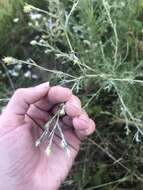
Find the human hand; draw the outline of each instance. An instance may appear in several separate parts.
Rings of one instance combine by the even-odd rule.
[[[49,87],[49,83],[44,83],[39,86],[17,90],[14,94],[4,111],[0,117],[0,185],[0,189],[5,190],[54,190],[58,189],[63,181],[66,177],[78,152],[81,142],[79,139],[83,138],[95,131],[95,124],[88,116],[86,112],[81,107],[80,100],[72,94],[71,90],[60,86]],[[58,104],[64,102],[66,115],[60,121],[63,128],[63,131],[65,138],[71,146],[69,147],[70,151],[70,158],[66,155],[63,149],[58,146],[59,140],[56,136],[52,148],[52,152],[50,156],[47,156],[44,151],[45,147],[41,145],[39,147],[35,147],[35,141],[41,134],[41,129],[36,126],[35,122],[42,126],[49,120],[54,111],[54,107]]]

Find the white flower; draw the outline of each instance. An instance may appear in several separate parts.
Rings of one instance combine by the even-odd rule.
[[[20,70],[22,68],[22,64],[18,64],[15,66],[15,70],[16,69]]]
[[[37,44],[37,41],[36,40],[33,40],[29,43],[33,46]]]
[[[35,26],[38,27],[41,25],[39,23],[36,19],[35,24]]]
[[[71,152],[69,148],[66,148],[66,153],[69,159],[71,156]]]
[[[140,133],[141,132],[137,131],[134,137],[134,138],[138,144],[139,143],[141,142],[140,136]]]
[[[48,146],[45,151],[46,155],[49,156],[50,156],[51,152],[51,148]]]
[[[67,145],[65,141],[63,140],[62,139],[60,146],[61,144],[61,148],[65,149]]]
[[[68,146],[68,145],[65,140],[62,140],[60,144],[61,148],[62,148],[66,151],[65,152],[70,159],[71,153],[71,152]]]
[[[89,47],[91,45],[90,41],[86,40],[83,40],[83,43],[87,44]]]
[[[60,116],[64,116],[65,115],[65,111],[64,106],[63,106],[60,112]]]
[[[47,35],[42,35],[41,37],[44,39],[48,38],[47,37]]]
[[[33,9],[34,7],[31,5],[26,3],[24,7],[24,12],[26,13],[30,13]]]
[[[44,51],[45,54],[48,54],[49,52],[48,48],[47,50]]]
[[[24,73],[24,77],[26,78],[30,78],[31,76],[31,72],[30,71],[26,71],[28,72]]]
[[[19,73],[13,70],[11,73],[12,76],[14,77],[18,77],[19,75]]]
[[[31,20],[36,20],[41,18],[43,16],[41,14],[37,13],[30,12],[30,16]]]
[[[44,44],[45,42],[45,40],[44,39],[40,39],[39,43]]]
[[[38,79],[38,76],[36,75],[32,75],[33,80],[34,79]]]
[[[125,5],[125,2],[121,1],[120,3],[121,7],[125,7],[126,3]]]
[[[14,20],[13,18],[13,22],[17,23],[19,20],[19,18],[15,18]]]
[[[35,146],[38,147],[40,144],[41,143],[39,139],[35,142]]]
[[[32,26],[34,25],[30,22],[29,21],[28,26],[32,27],[30,26]]]
[[[31,67],[32,69],[32,65],[29,64],[27,67],[30,69]]]
[[[18,63],[20,64],[15,65],[15,67],[13,67],[17,70],[20,70],[22,68],[22,64]]]
[[[12,64],[15,63],[14,58],[12,57],[5,57],[2,59],[4,63],[8,64]]]
[[[43,21],[47,21],[47,18],[45,17],[43,17]]]

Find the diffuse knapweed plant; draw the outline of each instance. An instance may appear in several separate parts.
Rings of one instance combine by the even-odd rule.
[[[141,103],[143,96],[141,89],[143,85],[142,74],[143,61],[141,56],[142,50],[142,42],[139,40],[142,35],[142,24],[140,20],[142,8],[142,2],[125,0],[120,1],[116,0],[60,0],[50,0],[46,9],[42,10],[36,7],[26,4],[23,11],[29,16],[29,26],[38,32],[34,39],[31,40],[30,44],[41,49],[45,55],[52,54],[58,66],[60,65],[61,70],[50,70],[37,64],[33,59],[27,59],[26,61],[18,60],[14,58],[4,58],[5,63],[26,64],[34,66],[38,68],[55,74],[54,77],[59,78],[60,83],[70,87],[77,93],[84,89],[87,83],[93,82],[92,83],[96,90],[92,87],[90,94],[86,99],[85,108],[89,106],[92,110],[92,101],[96,98],[98,98],[103,91],[107,92],[116,96],[112,110],[113,121],[122,121],[125,126],[127,136],[131,130],[130,125],[135,128],[134,140],[140,141],[143,135],[142,114],[143,109]]]
[[[70,155],[69,145],[68,143],[64,137],[64,135],[62,131],[62,129],[59,122],[61,117],[63,117],[65,114],[64,108],[64,104],[61,104],[59,107],[58,111],[55,114],[47,123],[44,127],[44,131],[40,137],[36,140],[35,145],[36,147],[40,145],[40,144],[44,142],[42,141],[48,140],[48,145],[45,151],[48,156],[51,154],[52,149],[52,145],[54,137],[54,134],[55,136],[57,129],[60,135],[61,143],[61,145],[60,143],[62,149],[63,148],[69,157]],[[51,126],[52,124],[52,128],[51,130]]]

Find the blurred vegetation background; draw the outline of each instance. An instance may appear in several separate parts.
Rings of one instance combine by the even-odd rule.
[[[132,121],[127,121],[131,131],[130,135],[127,135],[126,124],[117,95],[109,82],[108,88],[102,90],[99,97],[94,98],[86,109],[95,120],[97,125],[97,130],[95,134],[87,139],[83,144],[80,152],[72,170],[68,178],[60,189],[85,190],[92,190],[96,189],[107,190],[143,190],[143,147],[142,138],[135,136],[136,132],[135,127],[136,123]],[[120,1],[114,0],[108,0],[104,1],[98,0],[81,0],[80,4],[73,14],[69,23],[68,33],[75,51],[80,58],[89,66],[93,67],[99,74],[106,73],[112,74],[112,77],[116,76],[124,78],[129,77],[135,80],[142,80],[143,48],[143,0],[124,0]],[[44,0],[27,0],[28,3],[42,9],[47,10],[56,15],[62,16],[56,20],[58,24],[53,26],[55,30],[48,31],[48,44],[55,48],[53,52],[50,48],[44,49],[30,44],[33,39],[39,42],[39,36],[43,38],[40,29],[44,29],[45,25],[39,24],[37,28],[35,19],[32,28],[31,26],[28,15],[23,12],[24,0],[0,0],[0,55],[1,59],[5,56],[11,56],[21,60],[29,58],[33,59],[42,66],[52,69],[66,69],[71,73],[75,73],[80,74],[80,70],[70,62],[62,58],[57,59],[55,49],[68,54],[69,48],[67,42],[59,27],[61,20],[64,20],[64,15],[70,12],[72,6],[75,1],[71,0],[52,0],[48,1]],[[28,65],[13,65],[7,66],[1,60],[0,71],[0,108],[2,109],[6,104],[11,95],[16,88],[30,86],[48,80],[52,80],[53,84],[59,82],[55,77],[41,71],[40,72]],[[142,123],[143,115],[142,100],[143,96],[142,85],[132,86],[130,83],[127,87],[126,83],[119,84],[117,86],[129,109]],[[98,89],[103,81],[98,79],[86,80],[79,91],[80,98],[86,103]],[[117,55],[118,64],[115,70],[113,70],[114,58],[114,42],[118,44],[118,57]],[[118,33],[118,40],[115,39],[115,31],[112,31],[113,27],[111,23],[116,21],[116,29]]]

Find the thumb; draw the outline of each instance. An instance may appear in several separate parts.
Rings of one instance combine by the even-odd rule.
[[[35,87],[25,88],[23,88],[16,90],[10,101],[7,106],[4,112],[10,114],[19,115],[24,116],[29,108],[30,105],[33,104],[41,99],[46,95],[47,95],[49,88],[49,82],[48,82],[41,84]]]

